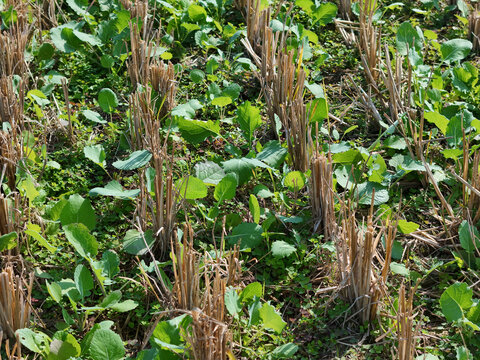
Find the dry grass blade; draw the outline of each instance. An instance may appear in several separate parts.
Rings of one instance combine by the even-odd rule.
[[[415,339],[419,329],[414,327],[414,318],[415,317],[413,303],[413,297],[417,289],[418,284],[414,287],[410,289],[408,297],[403,282],[400,287],[398,301],[397,321],[396,326],[398,342],[397,348],[398,360],[413,360],[415,353]]]
[[[340,283],[344,297],[352,304],[361,321],[366,322],[372,321],[376,316],[378,304],[385,293],[385,285],[391,260],[390,255],[392,246],[396,233],[396,226],[390,224],[381,226],[376,235],[373,220],[373,196],[369,214],[367,218],[366,229],[359,228],[355,217],[355,213],[350,204],[342,204],[341,215],[341,225],[337,234],[336,244],[337,248]],[[373,260],[377,252],[377,246],[383,233],[385,234],[386,256],[381,265],[381,274],[376,273]]]
[[[470,12],[468,20],[469,20],[469,37],[473,44],[473,51],[477,52],[480,51],[480,16],[479,5],[477,4],[474,9]]]
[[[335,218],[334,203],[333,176],[333,166],[330,151],[327,156],[316,152],[311,161],[311,183],[310,194],[312,209],[312,217],[314,221],[314,233],[319,230],[323,233],[325,241],[329,241],[334,239],[334,235],[336,224]]]
[[[15,335],[15,331],[22,328],[28,327],[30,320],[30,316],[31,292],[33,284],[33,276],[30,277],[30,282],[27,287],[27,293],[25,294],[20,276],[15,276],[12,267],[8,267],[0,273],[0,326],[9,338],[13,340],[16,339]]]
[[[140,0],[120,0],[121,4],[122,4],[123,8],[129,11],[132,19],[135,18],[139,18],[143,20],[145,19],[148,13],[148,1]]]
[[[175,260],[174,270],[175,282],[173,289],[173,294],[177,302],[177,307],[182,310],[186,310],[193,318],[191,333],[187,332],[186,339],[189,344],[193,358],[199,360],[227,360],[227,354],[230,350],[228,344],[230,337],[225,319],[225,305],[224,300],[226,286],[229,280],[236,278],[236,257],[239,253],[234,251],[233,257],[224,258],[226,262],[221,263],[222,255],[214,261],[206,255],[202,259],[195,251],[193,247],[193,232],[190,225],[186,225],[184,230],[183,247],[177,242],[172,247]],[[200,273],[201,260],[204,265],[203,277]],[[203,279],[203,288],[200,286]]]

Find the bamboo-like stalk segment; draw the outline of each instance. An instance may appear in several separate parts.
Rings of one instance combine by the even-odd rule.
[[[162,127],[162,120],[166,118],[175,105],[175,98],[177,90],[173,63],[165,64],[161,61],[154,60],[154,55],[158,46],[158,36],[156,43],[147,39],[150,32],[144,24],[143,31],[143,40],[136,23],[130,23],[132,57],[128,63],[128,71],[135,91],[130,97],[130,131],[132,147],[138,150],[147,150],[152,153],[151,168],[140,170],[140,183],[141,193],[138,198],[136,214],[144,231],[148,226],[149,222],[153,222],[153,229],[161,255],[165,254],[174,231],[175,219],[176,196],[173,181],[173,168],[175,144],[173,144],[170,153],[167,138],[160,134]],[[153,196],[146,186],[146,176],[150,176],[153,170],[153,184],[152,188]]]
[[[27,293],[25,294],[20,276],[15,276],[11,267],[8,267],[0,273],[0,326],[9,338],[13,340],[15,339],[15,331],[19,329],[27,327],[30,321],[30,315],[31,293],[33,285],[33,278],[31,275],[30,282],[27,287]]]
[[[468,20],[469,20],[469,37],[473,44],[473,46],[472,51],[476,52],[480,51],[480,16],[479,5],[477,4],[474,9],[470,12]]]
[[[312,208],[312,217],[314,221],[314,232],[320,231],[323,233],[325,242],[326,241],[334,240],[334,236],[336,227],[334,204],[333,177],[333,166],[330,151],[327,156],[316,152],[313,157],[310,165],[311,173],[311,181],[310,196]]]
[[[378,305],[385,292],[385,285],[391,260],[390,253],[397,229],[396,224],[382,225],[376,234],[373,222],[373,197],[366,224],[366,230],[359,229],[355,215],[350,203],[342,203],[341,215],[341,225],[338,232],[337,239],[338,269],[343,295],[353,306],[361,321],[366,322],[372,321],[376,317]],[[385,234],[386,254],[380,274],[376,273],[373,260],[377,252],[377,247],[383,233]]]
[[[231,338],[225,319],[225,305],[224,300],[226,287],[231,279],[236,279],[238,250],[234,250],[230,256],[225,258],[218,253],[212,267],[207,269],[212,262],[206,254],[202,259],[195,251],[193,247],[193,232],[191,227],[188,223],[184,228],[183,247],[176,241],[172,248],[175,261],[173,270],[175,279],[173,294],[177,304],[177,308],[185,311],[192,316],[192,333],[186,334],[186,339],[189,344],[193,358],[197,360],[227,360],[227,354],[230,350],[228,344]],[[204,288],[200,286],[201,281],[200,266],[201,262],[205,267],[203,278]],[[222,268],[221,263],[222,257],[226,262],[226,266]]]

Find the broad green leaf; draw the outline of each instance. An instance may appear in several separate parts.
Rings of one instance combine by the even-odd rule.
[[[201,70],[197,69],[195,69],[190,72],[190,79],[195,83],[197,84],[202,83],[205,77],[205,73]],[[197,25],[193,25],[197,28],[195,30],[199,29]]]
[[[419,226],[420,225],[413,222],[411,222],[404,220],[399,220],[398,223],[398,229],[404,234],[409,234],[417,230],[418,230]]]
[[[181,134],[184,139],[191,144],[195,145],[200,143],[204,141],[207,137],[211,136],[215,136],[220,134],[220,125],[219,121],[214,121],[216,122],[210,120],[206,121],[194,120],[190,120],[186,118],[178,118],[178,126]]]
[[[257,224],[244,222],[245,223],[240,224],[233,229],[232,233],[229,237],[229,241],[232,245],[240,243],[240,250],[253,249],[261,243],[263,230],[262,227]]]
[[[63,331],[55,333],[53,341],[50,344],[50,351],[47,357],[47,360],[67,360],[73,357],[74,358],[81,354],[81,349],[80,345],[72,334]]]
[[[150,339],[150,343],[158,348],[168,348],[177,350],[178,349],[183,349],[182,343],[183,343],[182,339],[180,335],[180,326],[186,319],[186,313],[173,319],[167,321],[163,321],[159,322],[155,328],[153,333]]]
[[[274,242],[273,241],[271,251],[272,249],[272,255],[275,257],[282,258],[287,257],[294,253],[297,249],[292,245],[284,241],[280,240]]]
[[[459,61],[465,58],[470,52],[473,46],[471,42],[467,40],[463,39],[453,39],[445,42],[441,44],[441,51],[442,61],[450,63]]]
[[[399,136],[389,136],[384,142],[384,146],[397,150],[403,150],[407,148],[406,142],[404,138]]]
[[[109,308],[114,305],[118,303],[122,297],[122,292],[119,290],[115,290],[106,295],[100,304],[100,307],[105,308]]]
[[[242,309],[241,303],[240,302],[240,298],[237,292],[234,288],[230,288],[226,291],[224,300],[225,302],[225,306],[230,314],[236,318],[238,318],[238,314]]]
[[[302,189],[305,185],[306,181],[305,175],[302,172],[298,171],[290,171],[285,177],[284,181],[284,185],[291,191],[298,191]]]
[[[415,29],[410,22],[406,21],[401,24],[397,30],[396,39],[397,48],[400,54],[404,56],[408,55],[409,49],[413,49],[419,53],[423,47],[423,43],[424,39],[423,34],[421,30],[418,26]]]
[[[473,360],[472,354],[471,354],[467,348],[463,346],[460,346],[456,348],[456,359],[459,360]]]
[[[82,16],[87,14],[87,10],[89,6],[89,4],[88,0],[66,0],[66,2],[77,14]]]
[[[321,98],[317,98],[313,100],[307,104],[306,109],[309,123],[319,122],[320,124],[324,120],[328,118],[329,106],[328,108],[328,103],[327,98],[323,97]]]
[[[60,302],[62,298],[62,290],[59,284],[55,282],[54,282],[50,284],[47,280],[46,283],[47,290],[50,295],[55,302],[60,303]]]
[[[248,326],[255,325],[257,325],[260,321],[261,320],[259,312],[262,306],[261,305],[259,297],[255,296],[254,295],[253,302],[248,306],[249,316]]]
[[[149,163],[150,159],[151,159],[152,155],[148,150],[137,150],[131,154],[127,159],[123,160],[119,160],[111,164],[116,168],[120,170],[134,170],[144,166]]]
[[[337,14],[338,9],[336,5],[330,2],[326,2],[328,3],[323,3],[314,10],[312,14],[313,19],[312,24],[312,25],[318,22],[320,26],[323,26],[329,23],[334,19]]]
[[[465,220],[460,224],[458,231],[460,243],[463,249],[464,249],[469,253],[475,253],[476,249],[480,249],[480,234],[475,226],[469,224],[467,220]]]
[[[84,149],[84,153],[85,157],[92,161],[103,168],[106,166],[106,154],[102,145],[98,144],[98,145],[89,146],[85,146]]]
[[[292,343],[288,343],[277,347],[274,351],[270,353],[274,359],[291,359],[294,354],[298,351],[298,347],[296,344]]]
[[[232,103],[232,99],[230,97],[226,96],[221,96],[213,99],[211,103],[215,106],[224,107]]]
[[[188,103],[178,105],[172,110],[171,114],[174,116],[178,116],[185,119],[193,119],[195,116],[195,111],[200,109],[203,107],[200,102],[196,99],[193,99],[187,102]]]
[[[287,149],[281,146],[280,142],[277,140],[271,140],[263,147],[262,151],[257,154],[256,159],[261,161],[270,166],[274,168],[278,168],[284,161],[288,153]]]
[[[90,231],[94,228],[96,224],[96,217],[92,206],[89,200],[82,198],[79,194],[74,194],[69,197],[68,201],[63,208],[60,215],[60,223],[64,226],[74,223],[83,223]]]
[[[224,170],[227,174],[230,173],[235,173],[238,177],[238,185],[242,185],[246,183],[250,178],[253,174],[253,169],[256,167],[269,168],[269,166],[257,159],[244,158],[236,159],[232,159],[225,161],[222,163]]]
[[[106,277],[110,279],[112,279],[115,275],[119,273],[119,268],[120,260],[117,253],[112,250],[108,250],[104,252],[103,251],[102,258],[98,263],[99,266],[102,270],[102,274]]]
[[[446,134],[449,121],[444,115],[442,115],[436,111],[432,112],[425,112],[424,115],[425,119],[429,122],[435,124],[444,135]]]
[[[31,204],[40,193],[37,188],[38,186],[35,185],[31,177],[27,176],[18,186],[19,189],[23,195],[27,197]]]
[[[97,46],[102,45],[102,43],[100,39],[94,35],[85,33],[78,30],[73,30],[73,33],[80,41],[85,42],[92,46]]]
[[[390,270],[391,270],[393,274],[397,274],[408,277],[410,275],[410,271],[406,268],[405,264],[403,264],[395,262],[391,262],[390,266]]]
[[[55,50],[52,44],[45,42],[39,48],[37,56],[38,60],[47,60],[51,59],[53,55]]]
[[[467,284],[457,282],[446,289],[443,293],[440,298],[440,304],[442,312],[448,321],[457,321],[463,318],[463,312],[471,307],[473,303],[472,298],[473,294],[472,290],[468,288]]]
[[[223,169],[217,164],[211,161],[206,161],[201,163],[197,163],[194,168],[195,173],[196,177],[203,181],[206,185],[216,185],[225,177],[225,173]]]
[[[64,227],[66,238],[75,249],[83,258],[88,259],[93,258],[97,255],[98,251],[98,243],[96,239],[90,233],[88,228],[84,224],[78,223],[72,223]]]
[[[197,4],[193,3],[188,8],[188,14],[190,18],[193,22],[200,22],[206,20],[207,16],[207,13],[205,9],[201,6]]]
[[[312,0],[296,0],[295,3],[296,6],[298,6],[306,13],[310,16],[312,15],[313,10],[315,6]]]
[[[227,174],[216,186],[214,192],[214,198],[219,202],[226,200],[231,200],[235,196],[236,190],[238,183],[234,174]]]
[[[189,176],[186,180],[185,178],[179,180],[177,183],[178,193],[181,197],[190,200],[200,199],[206,197],[208,193],[208,189],[202,180],[197,178],[193,176]]]
[[[119,360],[123,358],[125,354],[125,349],[122,341],[119,335],[111,330],[107,329],[97,329],[93,334],[88,352],[93,360]]]
[[[281,315],[277,312],[273,306],[265,302],[262,307],[259,311],[260,317],[262,319],[264,327],[273,330],[275,333],[280,334],[286,325],[286,322],[282,319]]]
[[[236,114],[237,116],[237,120],[242,131],[249,144],[251,144],[255,130],[260,126],[262,122],[259,109],[251,105],[252,104],[248,101],[238,107]]]
[[[261,298],[263,295],[263,289],[262,285],[258,282],[253,282],[246,286],[242,291],[239,299],[241,303],[247,303],[256,296],[256,297]]]
[[[84,23],[74,22],[73,21],[51,29],[50,30],[50,37],[55,47],[61,51],[66,53],[70,53],[74,52],[81,47],[81,41],[73,34],[73,30],[80,30]]]
[[[10,250],[16,247],[18,243],[17,240],[18,236],[17,232],[10,232],[10,233],[0,236],[0,252],[7,250]]]
[[[100,61],[102,67],[109,69],[114,65],[115,61],[115,60],[112,56],[108,54],[105,54],[101,56]]]
[[[380,205],[388,202],[389,198],[388,189],[380,184],[372,182],[363,182],[365,183],[358,184],[355,195],[356,197],[358,196],[360,204],[367,205],[371,204],[371,201],[374,190],[375,190],[374,205]]]
[[[140,189],[130,190],[124,190],[120,184],[116,180],[112,180],[104,187],[98,187],[94,188],[89,191],[89,195],[92,196],[98,195],[107,196],[117,197],[123,199],[128,199],[137,197],[140,193]]]
[[[127,312],[132,310],[138,307],[138,303],[132,300],[126,300],[122,302],[118,302],[109,307],[109,308],[118,312]]]
[[[252,216],[255,223],[259,224],[260,218],[260,208],[259,203],[255,195],[251,194],[250,193],[249,202],[249,208]]]
[[[31,351],[35,353],[40,353],[44,352],[45,348],[47,348],[47,344],[50,342],[50,338],[46,334],[39,332],[35,332],[28,328],[24,328],[16,331],[16,335],[19,337],[21,344],[27,348]]]
[[[104,89],[101,89],[98,95],[98,102],[103,111],[110,114],[111,113],[117,108],[119,104],[118,99],[116,95],[111,89],[107,88],[102,88]]]
[[[108,122],[104,120],[100,114],[94,111],[90,110],[84,110],[83,109],[82,114],[86,119],[94,122],[104,124]]]
[[[123,240],[123,249],[128,253],[134,255],[138,255],[140,256],[145,254],[148,250],[148,249],[152,247],[155,241],[152,230],[148,230],[142,234],[137,230],[132,229],[128,230]]]
[[[36,224],[28,223],[25,232],[26,235],[30,236],[39,242],[39,244],[45,247],[49,252],[54,253],[56,252],[57,248],[53,246],[41,235],[41,231],[42,231],[40,226]]]
[[[79,264],[76,268],[74,273],[74,277],[75,285],[80,294],[81,297],[84,298],[90,294],[90,290],[92,290],[94,285],[92,276],[90,272],[83,264]]]

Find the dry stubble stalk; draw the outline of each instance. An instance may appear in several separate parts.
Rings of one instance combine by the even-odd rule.
[[[176,300],[178,309],[186,312],[192,316],[192,332],[187,334],[186,339],[189,344],[194,360],[227,360],[227,354],[230,350],[228,344],[231,338],[225,319],[225,305],[224,301],[226,285],[230,285],[228,281],[236,278],[238,251],[234,251],[232,256],[225,258],[220,254],[213,263],[207,254],[202,259],[193,248],[193,231],[189,224],[184,227],[183,250],[177,241],[172,245],[175,261],[174,271],[175,283],[173,289],[173,294]],[[222,266],[220,262],[222,258],[226,260],[226,266]],[[200,266],[203,262],[204,269],[202,277]],[[203,290],[200,286],[203,277]]]
[[[418,332],[418,328],[415,328],[414,321],[415,313],[414,315],[413,297],[417,289],[418,284],[414,287],[410,289],[408,296],[407,297],[405,286],[402,282],[399,290],[397,320],[396,326],[398,343],[397,348],[398,360],[413,360],[415,353],[415,339]]]
[[[375,236],[375,228],[373,222],[373,195],[369,214],[367,218],[366,230],[359,229],[355,215],[355,211],[351,209],[351,204],[342,204],[341,215],[341,225],[338,232],[336,244],[337,248],[339,273],[343,295],[352,305],[362,322],[370,322],[375,318],[379,302],[385,293],[385,285],[391,260],[390,256],[393,242],[396,235],[396,225],[382,225]],[[374,257],[379,258],[377,247],[383,233],[385,234],[386,256],[383,261],[381,274],[376,274],[374,263]]]
[[[30,320],[30,316],[31,292],[33,284],[33,276],[30,276],[30,281],[27,287],[27,294],[24,293],[22,282],[22,279],[19,275],[15,276],[12,267],[8,267],[0,273],[0,326],[10,339],[16,339],[15,335],[15,331],[22,328],[28,327]]]
[[[378,67],[381,35],[381,30],[373,24],[373,16],[377,8],[377,0],[359,0],[359,33],[357,45],[360,53],[364,69],[368,82],[376,88],[377,86],[378,74],[377,65]]]
[[[473,51],[477,52],[480,51],[480,14],[479,5],[477,4],[474,9],[470,12],[468,20],[469,20],[469,37],[473,44]]]
[[[314,155],[311,162],[311,176],[312,182],[310,190],[310,196],[312,208],[312,215],[314,222],[314,232],[320,231],[323,233],[325,241],[329,241],[334,240],[334,234],[336,226],[334,207],[333,174],[333,167],[330,151],[327,156],[321,154],[317,151]]]
[[[154,55],[158,46],[158,36],[156,42],[148,40],[151,31],[147,29],[148,25],[143,26],[143,35],[147,40],[142,39],[136,23],[130,23],[132,57],[128,64],[128,71],[135,91],[130,97],[131,128],[130,130],[132,146],[138,150],[148,150],[152,153],[151,170],[141,170],[140,177],[140,184],[141,192],[137,204],[137,214],[143,230],[147,229],[149,221],[153,223],[153,229],[160,255],[164,255],[170,243],[175,223],[175,216],[176,198],[173,183],[173,169],[175,145],[174,143],[169,150],[168,137],[161,135],[162,125],[167,117],[175,105],[175,96],[177,91],[174,68],[170,62],[166,65],[161,61],[154,60]],[[146,176],[150,176],[153,168],[153,185],[154,197],[148,190],[146,184]]]

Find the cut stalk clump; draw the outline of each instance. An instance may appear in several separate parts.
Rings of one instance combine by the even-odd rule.
[[[398,360],[413,360],[415,353],[415,340],[418,333],[418,327],[416,328],[414,324],[414,319],[415,317],[413,303],[413,297],[417,289],[418,285],[410,289],[408,296],[407,296],[404,284],[402,282],[399,292],[397,318],[396,326],[398,343],[397,348]]]
[[[372,84],[376,85],[378,78],[378,72],[377,68],[380,55],[380,51],[381,29],[375,25],[373,23],[374,14],[377,9],[377,0],[359,0],[359,30],[357,46],[358,46],[365,72],[367,76],[367,81]]]
[[[142,230],[146,230],[152,222],[154,235],[157,240],[157,247],[161,255],[165,254],[170,242],[174,230],[176,199],[173,181],[173,168],[175,144],[168,145],[168,137],[161,134],[163,118],[164,120],[175,105],[175,97],[177,90],[173,64],[166,65],[161,61],[153,60],[157,47],[154,42],[142,40],[136,23],[130,26],[131,36],[132,57],[128,65],[128,69],[135,92],[130,96],[131,138],[132,147],[138,150],[147,150],[152,154],[151,167],[140,171],[140,184],[141,192],[138,198],[136,213],[139,219]],[[144,32],[144,36],[148,36],[148,32]]]
[[[474,9],[470,12],[468,20],[469,20],[469,37],[473,44],[473,46],[472,50],[476,52],[480,52],[480,14],[479,5],[477,4]]]
[[[333,175],[333,167],[330,151],[327,156],[317,151],[313,156],[310,167],[311,171],[311,183],[310,194],[312,209],[312,217],[314,221],[314,232],[319,232],[323,233],[325,242],[326,241],[334,240],[334,235],[336,226],[334,204]]]
[[[0,327],[10,339],[15,339],[15,331],[27,327],[30,322],[30,316],[31,292],[33,284],[33,277],[30,278],[30,282],[27,286],[27,291],[26,295],[22,284],[23,280],[20,276],[14,276],[13,269],[8,267],[0,273]]]
[[[385,285],[391,260],[391,250],[397,227],[393,225],[383,225],[376,231],[373,221],[373,198],[366,224],[366,228],[358,226],[355,216],[355,211],[351,209],[351,204],[343,204],[341,211],[341,221],[336,241],[341,291],[345,299],[349,301],[362,323],[373,321],[376,315],[379,302],[385,294]],[[385,237],[385,258],[382,262],[380,274],[375,270],[374,257],[380,258],[376,249],[383,233]]]
[[[201,360],[225,360],[230,351],[229,344],[231,338],[226,321],[224,300],[226,287],[230,281],[237,277],[237,258],[238,252],[234,251],[230,257],[224,258],[221,253],[216,260],[212,260],[207,254],[203,258],[193,249],[193,229],[188,225],[185,226],[182,246],[176,241],[172,248],[175,261],[174,270],[175,283],[173,289],[173,295],[176,300],[178,309],[185,311],[191,315],[193,320],[191,330],[187,332],[186,339],[190,346],[190,350],[194,359]],[[201,266],[203,262],[203,276],[201,272]],[[221,263],[223,257],[225,263]]]

